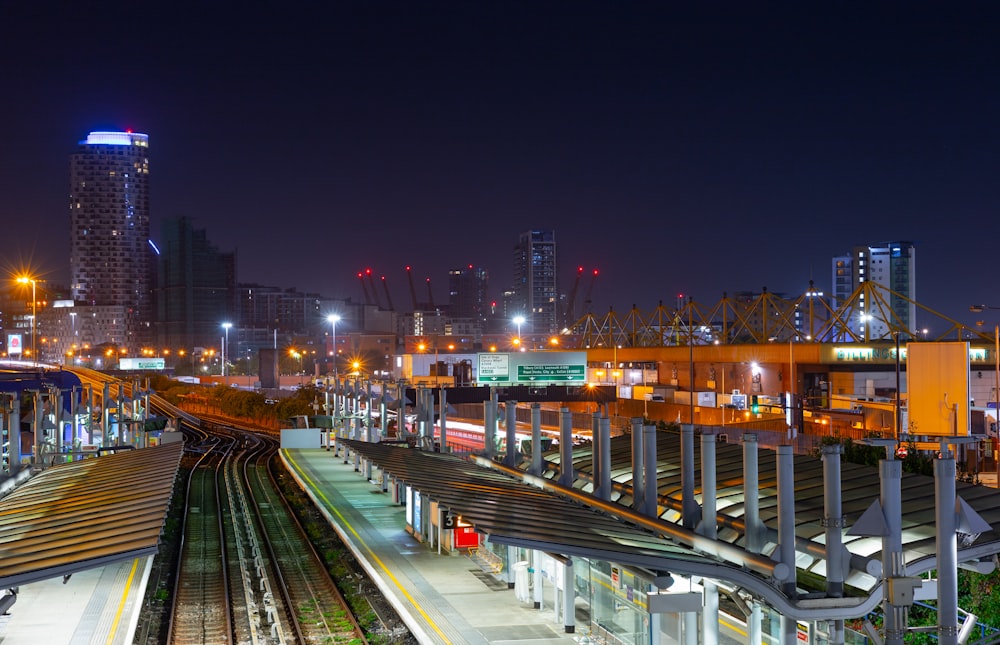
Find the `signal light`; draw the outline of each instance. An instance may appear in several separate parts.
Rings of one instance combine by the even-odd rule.
[[[759,413],[759,404],[757,395],[752,395],[751,402],[751,412],[755,415]]]

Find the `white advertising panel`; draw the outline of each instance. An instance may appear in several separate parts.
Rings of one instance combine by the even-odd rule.
[[[165,369],[165,358],[121,358],[119,362],[120,369],[125,370],[161,370]]]
[[[22,334],[8,334],[7,344],[9,356],[20,356],[22,353]]]

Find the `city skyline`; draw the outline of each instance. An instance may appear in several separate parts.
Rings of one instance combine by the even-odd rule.
[[[152,160],[151,211],[154,232],[165,218],[187,217],[224,251],[236,251],[240,282],[292,287],[334,298],[364,299],[356,274],[368,268],[387,279],[397,305],[408,301],[404,266],[412,266],[417,282],[431,277],[435,301],[447,302],[447,271],[472,264],[489,270],[492,297],[513,282],[510,256],[519,234],[530,229],[556,230],[559,236],[560,292],[569,292],[578,266],[599,270],[591,311],[650,309],[681,294],[709,303],[737,290],[803,293],[810,283],[830,291],[830,259],[852,247],[889,239],[912,239],[919,254],[916,302],[965,323],[993,317],[968,312],[971,304],[1000,305],[992,280],[999,194],[993,181],[997,132],[991,120],[999,99],[987,61],[996,59],[996,9],[976,6],[927,7],[919,5],[769,12],[733,3],[704,8],[637,4],[497,5],[358,3],[228,13],[217,8],[170,15],[153,8],[66,8],[52,16],[41,6],[0,8],[0,52],[20,63],[2,71],[9,97],[0,110],[8,125],[0,175],[0,213],[11,232],[0,245],[7,269],[32,268],[51,281],[69,283],[66,158],[88,131],[130,129],[148,134]],[[140,44],[121,36],[141,32]]]

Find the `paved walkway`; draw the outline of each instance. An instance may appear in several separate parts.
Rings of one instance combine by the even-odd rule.
[[[152,557],[132,560],[76,573],[66,581],[56,578],[20,587],[17,600],[6,615],[0,616],[0,642],[4,645],[84,645],[92,643],[111,645],[132,645]]]
[[[394,503],[392,499],[333,453],[318,450],[282,450],[281,455],[289,469],[322,510],[341,537],[396,608],[420,643],[493,645],[529,641],[534,645],[554,645],[582,642],[587,629],[578,625],[575,634],[567,634],[561,622],[556,622],[553,608],[534,609],[532,603],[517,601],[513,590],[498,584],[464,554],[439,554],[405,531],[405,507]]]

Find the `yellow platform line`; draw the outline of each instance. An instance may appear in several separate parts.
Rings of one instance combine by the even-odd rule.
[[[110,629],[106,642],[109,645],[113,643],[117,628],[124,610],[132,583],[134,577],[137,569],[139,560],[136,557],[134,560],[126,582],[124,590]]]
[[[337,517],[344,527],[354,535],[360,545],[366,550],[370,557],[393,583],[400,592],[413,606],[427,622],[431,627],[446,643],[450,643],[447,637],[416,601],[388,568],[372,550],[353,527],[325,495],[322,491],[292,456],[286,452],[285,456],[299,474],[324,502],[327,506]]]

